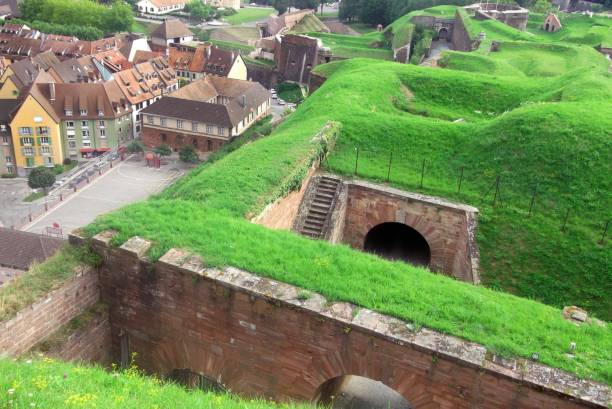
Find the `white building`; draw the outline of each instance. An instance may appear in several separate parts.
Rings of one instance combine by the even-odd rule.
[[[232,8],[236,10],[240,10],[240,0],[204,0],[204,4],[209,5],[215,7]]]
[[[137,3],[138,11],[143,14],[162,15],[174,11],[182,10],[185,6],[186,2],[185,0],[142,0]]]
[[[177,19],[167,19],[151,33],[151,42],[153,46],[165,48],[173,44],[181,44],[193,41],[194,35],[183,22]]]

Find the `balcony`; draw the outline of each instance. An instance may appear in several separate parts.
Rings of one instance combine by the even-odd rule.
[[[52,150],[49,148],[40,148],[39,151],[41,156],[52,156]]]
[[[22,149],[22,155],[25,157],[32,157],[36,154],[35,153],[34,149],[29,150],[27,149]]]

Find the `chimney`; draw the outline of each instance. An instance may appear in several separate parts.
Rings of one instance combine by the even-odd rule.
[[[55,85],[52,81],[51,83],[49,83],[50,101],[55,101],[56,96],[55,89]]]

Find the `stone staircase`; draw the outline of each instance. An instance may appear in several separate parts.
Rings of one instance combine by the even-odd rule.
[[[333,209],[334,199],[336,197],[341,180],[325,176],[321,176],[317,184],[314,196],[309,205],[306,217],[299,231],[303,235],[314,238],[321,238],[323,234],[326,222],[328,220]]]

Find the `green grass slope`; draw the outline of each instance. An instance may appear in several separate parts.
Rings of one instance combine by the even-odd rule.
[[[343,35],[330,33],[310,32],[309,36],[320,38],[323,42],[324,46],[331,48],[334,57],[345,59],[352,58],[368,58],[389,60],[393,60],[393,53],[390,49],[386,48],[382,45],[383,39],[379,32],[375,32],[360,36]]]
[[[353,174],[356,146],[362,147],[358,176],[379,181],[386,178],[389,151],[395,152],[391,184],[401,188],[450,197],[481,207],[479,238],[485,284],[542,300],[556,306],[579,304],[602,318],[609,318],[611,255],[608,247],[596,244],[595,227],[609,204],[610,181],[600,176],[610,171],[610,118],[607,110],[588,110],[597,100],[584,101],[581,93],[571,86],[579,81],[609,86],[598,94],[599,102],[610,96],[609,77],[586,70],[561,78],[511,82],[471,73],[428,69],[373,60],[357,59],[320,66],[319,72],[330,75],[326,83],[268,137],[246,145],[211,163],[203,164],[157,197],[101,217],[85,230],[90,234],[109,229],[119,232],[115,245],[136,234],[154,241],[150,256],[155,260],[171,247],[186,248],[201,254],[208,265],[231,265],[322,293],[331,299],[347,301],[486,345],[490,350],[509,355],[529,356],[539,351],[542,362],[602,381],[612,383],[612,333],[609,326],[577,327],[563,320],[559,309],[482,287],[477,287],[396,262],[391,262],[341,246],[310,240],[288,232],[272,231],[245,221],[293,186],[320,148],[314,136],[329,119],[341,122],[341,134],[327,166],[340,174]],[[503,205],[492,209],[490,187],[498,173],[503,175]],[[541,188],[535,214],[529,219],[525,210],[534,180]],[[562,214],[568,204],[574,212],[565,234],[559,230]],[[455,193],[459,167],[466,166],[462,193]],[[582,346],[572,360],[565,355],[570,341]],[[423,189],[419,187],[421,160],[428,160]],[[469,115],[465,122],[455,124],[447,119]]]
[[[255,399],[243,399],[233,395],[208,393],[196,390],[191,391],[172,383],[163,383],[157,379],[141,375],[137,369],[133,368],[120,372],[109,372],[101,368],[60,362],[45,358],[25,361],[14,361],[0,358],[0,407],[5,408],[104,408],[108,409],[139,408],[164,408],[183,409],[202,408],[239,409],[270,409],[280,407],[288,409],[309,408],[313,406],[287,403],[280,406],[265,400]]]

